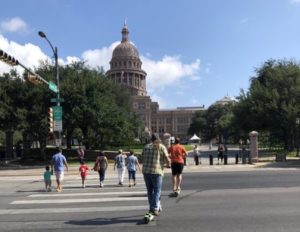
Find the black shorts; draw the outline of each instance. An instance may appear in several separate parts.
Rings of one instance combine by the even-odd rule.
[[[183,168],[184,168],[184,164],[178,163],[172,163],[171,166],[172,171],[172,175],[175,175],[182,174]]]

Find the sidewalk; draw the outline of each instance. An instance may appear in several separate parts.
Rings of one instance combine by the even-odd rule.
[[[221,172],[244,171],[271,170],[282,170],[289,169],[300,170],[300,160],[289,161],[283,162],[259,162],[252,164],[235,164],[231,159],[228,165],[221,164],[217,164],[209,165],[208,159],[202,159],[202,164],[198,165],[199,166],[194,165],[193,158],[189,156],[187,160],[188,165],[184,167],[184,173],[195,172]],[[24,176],[29,176],[42,177],[44,172],[44,166],[23,166],[25,167],[17,166],[11,166],[4,169],[0,170],[0,178],[9,176],[13,177]],[[66,177],[71,176],[79,176],[79,165],[69,165],[69,171],[64,173]],[[113,176],[117,177],[117,171],[112,169],[114,165],[111,162],[108,167],[106,175]],[[89,171],[89,175],[98,175],[97,172]],[[165,173],[170,173],[171,169],[165,167]],[[140,174],[139,170],[136,174]]]

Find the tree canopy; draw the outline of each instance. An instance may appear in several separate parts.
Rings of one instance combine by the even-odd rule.
[[[59,68],[60,78],[60,90],[61,98],[65,99],[62,104],[63,110],[63,135],[70,147],[72,138],[77,138],[88,148],[102,148],[129,144],[133,143],[134,139],[138,133],[142,124],[135,115],[131,112],[131,99],[129,93],[121,87],[116,85],[106,78],[102,71],[97,69],[92,69],[86,66],[84,62],[76,62]],[[48,135],[47,116],[47,108],[56,104],[49,101],[57,95],[49,90],[47,85],[34,85],[25,81],[14,70],[10,73],[0,75],[0,130],[8,134],[12,134],[17,130],[22,132],[24,141],[27,141],[30,147],[31,142],[38,140],[43,148],[46,146]],[[53,80],[53,66],[44,62],[34,71],[40,75],[46,80]]]

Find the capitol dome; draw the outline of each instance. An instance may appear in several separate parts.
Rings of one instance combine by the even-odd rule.
[[[130,43],[128,35],[129,33],[127,26],[125,24],[122,30],[122,40],[120,44],[114,49],[112,56],[112,58],[126,57],[139,58],[139,53],[137,49],[134,45]]]
[[[128,37],[129,33],[128,28],[126,22],[122,30],[122,39],[119,45],[115,47],[113,51],[112,58],[110,62],[110,69],[106,72],[106,76],[115,83],[124,87],[126,87],[133,96],[147,96],[146,85],[146,72],[142,68],[142,63],[139,57],[139,53],[136,47],[130,42]]]

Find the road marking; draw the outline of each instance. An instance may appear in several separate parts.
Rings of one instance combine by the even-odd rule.
[[[80,203],[99,202],[114,202],[133,201],[145,201],[149,199],[146,197],[121,197],[119,198],[99,198],[83,199],[79,198],[75,199],[60,199],[52,200],[54,199],[48,200],[26,200],[14,201],[9,204],[56,204],[75,203]]]
[[[80,196],[98,196],[115,195],[145,195],[148,193],[144,191],[128,191],[126,192],[98,192],[80,193],[69,193],[45,194],[34,194],[27,196],[31,198],[40,197],[63,197]]]
[[[63,191],[71,191],[78,190],[85,191],[95,189],[99,189],[99,191],[114,190],[116,190],[121,191],[125,189],[129,189],[129,187],[125,186],[120,186],[114,185],[116,186],[109,185],[105,185],[105,187],[101,188],[99,188],[99,185],[86,185],[86,188],[84,189],[82,189],[81,185],[63,185]],[[138,190],[146,189],[146,187],[144,186],[134,186],[136,187],[132,187],[132,189],[140,189]]]
[[[103,212],[122,211],[141,210],[145,210],[149,209],[149,205],[142,205],[138,206],[118,206],[98,207],[89,207],[69,208],[48,208],[28,209],[0,209],[0,215],[19,214],[39,214],[60,213],[77,213],[98,212]]]

